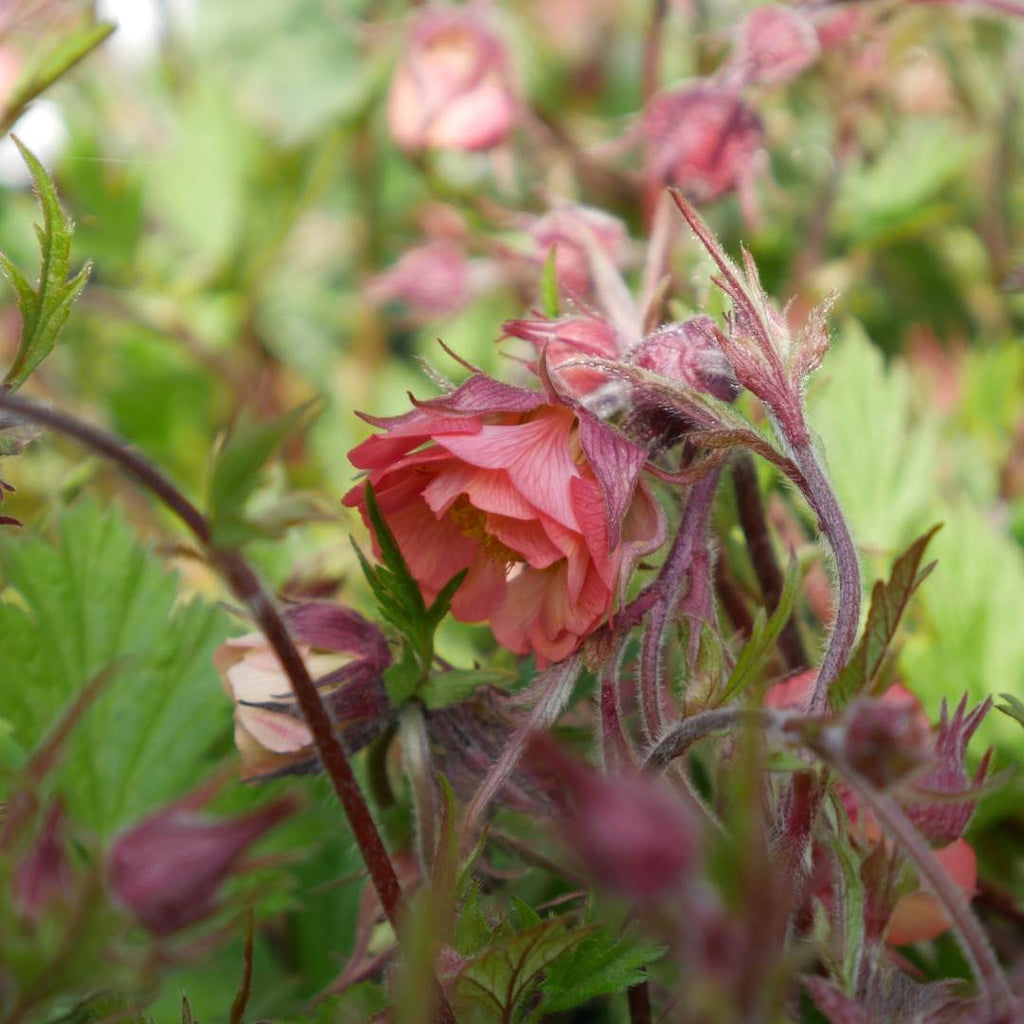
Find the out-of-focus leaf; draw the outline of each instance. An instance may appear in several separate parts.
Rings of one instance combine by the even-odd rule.
[[[999,696],[1005,703],[995,705],[997,710],[1012,718],[1024,728],[1024,702],[1013,695],[1008,693],[1000,693]]]
[[[859,547],[894,553],[908,544],[929,514],[928,508],[934,494],[938,439],[936,418],[927,414],[915,422],[910,406],[910,382],[906,368],[898,362],[886,367],[884,357],[856,322],[849,319],[826,357],[809,395],[809,419],[814,431],[820,436],[829,474]]]
[[[548,967],[542,987],[545,994],[542,1010],[546,1013],[565,1011],[600,996],[620,992],[646,978],[643,968],[660,958],[664,953],[664,948],[648,942],[631,942],[610,928],[602,927],[585,938],[579,945],[563,954]]]
[[[21,339],[14,360],[2,382],[10,389],[15,391],[53,349],[58,333],[68,318],[71,306],[84,287],[91,271],[88,263],[72,278],[68,280],[73,223],[61,209],[53,181],[37,159],[16,137],[15,142],[31,173],[43,216],[43,226],[36,226],[42,261],[37,288],[33,289],[21,271],[4,255],[0,252],[0,269],[13,285],[22,321]]]
[[[95,49],[113,32],[116,26],[109,22],[101,21],[81,26],[59,41],[55,47],[28,76],[16,84],[0,111],[0,135],[5,135],[19,118],[27,105],[47,88]]]
[[[502,670],[473,668],[475,669],[457,669],[445,672],[432,674],[419,691],[419,696],[430,710],[439,709],[469,699],[478,689],[487,686],[505,689],[516,686],[516,678],[510,673]]]
[[[314,414],[319,402],[312,401],[299,406],[274,421],[254,423],[244,418],[227,439],[215,457],[210,479],[209,506],[211,532],[215,543],[232,546],[247,538],[252,531],[246,527],[243,512],[245,503],[259,483],[259,473],[265,462],[291,432]]]
[[[935,561],[921,569],[920,565],[927,545],[940,527],[936,526],[916,541],[894,564],[888,581],[878,581],[873,588],[870,608],[863,635],[852,657],[832,686],[830,696],[832,707],[838,711],[866,691],[880,669],[894,637],[905,609],[915,591],[936,565]]]
[[[772,653],[779,635],[791,615],[801,578],[799,563],[796,558],[791,558],[787,568],[783,587],[778,604],[770,617],[766,617],[763,609],[759,609],[749,639],[738,656],[735,666],[718,701],[724,704],[742,694],[746,688],[756,681]]]
[[[179,604],[177,577],[137,541],[128,524],[113,511],[83,504],[61,515],[57,538],[52,542],[30,532],[0,539],[0,586],[10,588],[10,597],[0,604],[0,701],[20,749],[31,750],[85,685],[102,668],[124,654],[131,659],[86,712],[73,731],[55,777],[75,819],[105,835],[198,783],[212,766],[211,745],[229,728],[230,708],[221,691],[212,664],[212,651],[229,630],[222,612],[197,600]]]
[[[559,316],[558,282],[556,270],[557,245],[551,247],[545,260],[542,273],[540,291],[543,311],[546,316],[553,319]]]

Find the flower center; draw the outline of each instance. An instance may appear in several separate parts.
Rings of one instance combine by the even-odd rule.
[[[486,524],[486,514],[472,505],[468,497],[463,494],[458,497],[448,510],[448,515],[457,526],[461,534],[477,543],[488,560],[508,564],[522,562],[525,558],[519,553],[509,547],[487,531]]]

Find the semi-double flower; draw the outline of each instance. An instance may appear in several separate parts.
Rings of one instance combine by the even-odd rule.
[[[348,457],[356,467],[366,472],[384,516],[427,602],[459,571],[469,570],[452,601],[453,616],[464,622],[489,622],[497,641],[516,654],[534,653],[540,666],[565,658],[609,617],[638,558],[660,546],[664,538],[663,515],[641,475],[647,453],[585,410],[545,394],[510,386],[478,373],[451,394],[415,404],[412,412],[391,419],[364,418],[381,430],[353,450]],[[362,481],[343,498],[346,505],[360,509],[369,527]]]

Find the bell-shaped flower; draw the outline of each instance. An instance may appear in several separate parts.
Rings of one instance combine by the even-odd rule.
[[[392,79],[388,105],[388,121],[392,137],[401,148],[413,152],[425,149],[487,150],[503,142],[512,130],[518,114],[518,104],[510,73],[505,45],[474,11],[463,8],[437,8],[424,8],[413,22],[403,57]]]
[[[349,461],[367,473],[383,515],[428,603],[460,570],[469,570],[452,601],[453,616],[464,622],[488,622],[499,643],[518,654],[534,653],[540,666],[563,659],[608,619],[638,557],[656,549],[664,539],[663,513],[641,476],[647,453],[591,414],[549,396],[499,382],[479,373],[449,395],[419,403],[405,416],[367,420],[382,430],[352,450]],[[360,509],[369,527],[363,482],[346,494],[343,504]]]
[[[377,628],[351,610],[327,603],[313,602],[292,607],[285,612],[285,620],[326,703],[343,745],[351,752],[366,745],[388,726],[391,714],[381,676],[391,660],[387,645]],[[315,762],[312,736],[299,711],[286,674],[262,633],[252,633],[226,641],[213,655],[226,691],[235,703],[235,740],[242,759],[241,772],[245,779],[311,768]]]

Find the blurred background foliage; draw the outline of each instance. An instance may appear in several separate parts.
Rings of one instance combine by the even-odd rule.
[[[95,4],[16,1],[0,31],[0,58],[23,75],[97,18],[121,24],[111,37],[33,104],[14,130],[44,159],[76,224],[72,265],[94,260],[93,276],[53,354],[25,390],[109,426],[158,462],[194,497],[205,494],[211,451],[242,412],[268,418],[318,396],[324,409],[309,431],[288,443],[251,503],[267,534],[249,548],[276,588],[299,595],[316,583],[359,603],[360,586],[347,536],[363,530],[338,500],[354,478],[345,453],[368,430],[353,411],[402,412],[408,391],[431,393],[417,356],[459,370],[435,345],[439,337],[467,361],[520,379],[524,372],[496,344],[503,320],[536,305],[539,270],[520,218],[558,196],[610,209],[630,226],[638,266],[645,230],[630,126],[642,104],[647,2],[552,0],[496,5],[529,112],[513,143],[496,153],[404,156],[389,139],[384,110],[390,72],[403,44],[405,4],[353,0],[109,0]],[[912,608],[899,669],[933,714],[943,697],[1024,691],[1024,173],[1024,24],[980,10],[896,3],[872,5],[871,29],[853,50],[825,54],[816,69],[757,101],[768,133],[769,164],[758,180],[759,221],[746,225],[734,197],[704,210],[730,250],[746,240],[772,293],[805,305],[836,288],[835,344],[809,394],[813,423],[872,580],[930,524],[945,522],[932,550],[941,561]],[[233,629],[211,574],[187,553],[168,548],[168,522],[111,469],[49,436],[3,470],[17,489],[3,508],[32,527],[0,536],[4,600],[0,616],[0,751],[9,765],[26,756],[69,696],[115,654],[130,658],[60,769],[81,821],[102,835],[195,783],[230,755],[231,710],[210,664],[211,649]],[[307,780],[309,808],[267,844],[288,870],[256,872],[244,882],[271,928],[260,932],[253,1012],[284,1020],[337,973],[351,939],[359,891],[355,857],[320,780]],[[439,231],[454,235],[484,271],[511,257],[516,272],[483,273],[470,299],[440,317],[369,299],[368,284],[409,249]],[[662,38],[663,84],[706,73],[719,62],[744,3],[668,3]],[[240,941],[165,981],[147,1014],[174,1020],[182,990],[203,1022],[226,1019],[241,959]],[[20,161],[7,139],[0,148],[0,246],[20,267],[35,267],[34,202]],[[680,301],[696,308],[706,299],[696,247],[681,242],[675,256]],[[461,664],[490,645],[483,630],[445,624],[446,653]],[[15,303],[7,287],[0,294],[0,365],[13,358],[19,332]],[[258,790],[228,787],[217,806],[238,807],[267,799],[277,784]],[[983,736],[1006,750],[1016,727],[993,714]],[[607,153],[608,175],[580,175],[578,153]],[[765,470],[776,500],[806,518],[796,498]],[[122,729],[139,738],[132,750],[107,740]],[[1002,876],[1024,894],[1024,866]],[[1012,814],[1013,787],[996,813]]]

